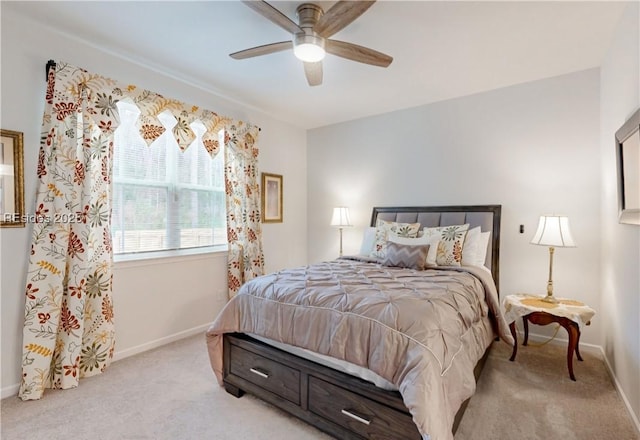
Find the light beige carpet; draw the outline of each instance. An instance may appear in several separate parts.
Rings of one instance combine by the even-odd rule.
[[[519,346],[516,360],[510,363],[511,347],[502,342],[495,343],[479,381],[477,391],[471,400],[456,434],[455,440],[486,440],[505,439],[536,440],[540,439],[561,440],[636,440],[640,438],[620,397],[616,391],[601,357],[596,354],[582,350],[583,363],[574,358],[574,371],[577,381],[570,381],[566,361],[566,345]]]
[[[102,375],[82,380],[78,388],[64,391],[46,390],[43,400],[23,402],[14,396],[1,401],[1,440],[140,439],[166,440],[235,439],[270,440],[330,439],[330,437],[249,395],[236,399],[217,386],[209,365],[203,335],[198,335],[115,363]],[[574,367],[578,382],[571,382],[567,375],[564,348],[548,345],[542,348],[521,348],[515,363],[508,362],[510,348],[503,343],[496,343],[480,381],[477,394],[472,399],[456,436],[456,440],[509,439],[599,439],[634,440],[638,437],[622,403],[608,377],[602,360],[588,353],[582,353],[585,360]]]

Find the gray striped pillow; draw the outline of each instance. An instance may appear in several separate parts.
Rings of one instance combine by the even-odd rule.
[[[417,270],[424,270],[426,267],[426,259],[430,245],[429,244],[411,245],[401,244],[390,241],[386,241],[386,253],[380,263],[386,266],[409,268]]]

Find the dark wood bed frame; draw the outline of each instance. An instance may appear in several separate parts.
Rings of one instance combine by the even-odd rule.
[[[420,439],[421,437],[399,392],[383,390],[371,383],[297,356],[240,333],[224,334],[224,384],[226,391],[238,398],[247,392],[264,400],[339,439],[403,440]],[[370,226],[375,226],[378,219],[406,222],[420,222],[423,227],[441,226],[470,223],[470,227],[481,226],[483,231],[491,231],[491,238],[485,264],[491,269],[495,282],[498,287],[501,205],[474,205],[469,206],[417,207],[374,207]],[[461,404],[455,418],[452,431],[456,431],[470,399]],[[477,381],[489,353],[490,346],[473,370]]]

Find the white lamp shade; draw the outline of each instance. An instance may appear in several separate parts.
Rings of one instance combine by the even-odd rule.
[[[574,247],[576,246],[570,231],[568,217],[564,216],[541,216],[539,222],[537,230],[531,242],[532,244],[559,247]]]
[[[338,226],[340,227],[351,226],[349,215],[348,207],[337,207],[333,209],[333,213],[331,221],[331,226]]]

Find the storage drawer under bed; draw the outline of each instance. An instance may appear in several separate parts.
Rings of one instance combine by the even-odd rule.
[[[297,370],[236,346],[230,346],[231,354],[230,373],[240,377],[280,396],[298,405],[300,404],[300,372]]]
[[[241,334],[225,334],[224,339],[224,384],[228,392],[239,398],[245,392],[249,392],[330,434],[339,440],[419,440],[421,437],[398,393],[379,389],[372,384],[283,351]]]
[[[365,398],[344,388],[337,386],[310,375],[309,380],[309,410],[342,426],[368,439],[399,439],[416,432],[416,428],[411,418],[404,414],[387,406]]]

